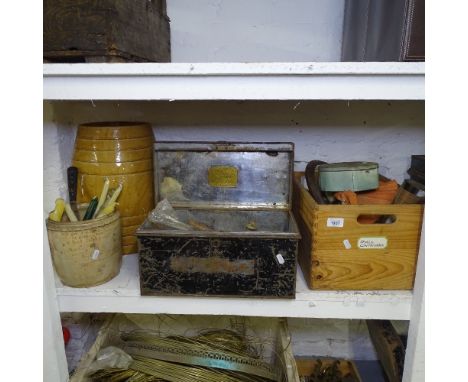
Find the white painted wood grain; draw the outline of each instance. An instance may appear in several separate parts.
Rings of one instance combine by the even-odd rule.
[[[233,62],[221,63],[205,62],[203,63],[123,63],[49,64],[43,64],[43,74],[44,78],[59,77],[79,77],[90,76],[94,77],[125,76],[143,77],[152,76],[182,76],[186,77],[205,76],[254,76],[259,75],[268,76],[285,75],[291,77],[301,75],[372,75],[378,74],[391,76],[410,75],[425,76],[425,63],[421,62],[275,62],[255,62],[251,63]]]
[[[43,269],[44,273],[43,284],[43,374],[43,381],[60,382],[68,381],[68,377],[67,362],[65,352],[61,325],[57,300],[56,293],[53,283],[54,277],[47,237],[47,233],[44,226],[44,244],[43,249],[44,253],[43,262]]]
[[[207,64],[44,64],[43,98],[49,100],[241,100],[419,100],[424,99],[424,64],[417,63],[298,63]]]
[[[421,243],[417,267],[417,272],[415,280],[414,293],[414,298],[412,302],[410,321],[407,343],[404,369],[403,378],[403,382],[424,382],[425,378],[425,242],[424,225],[421,236]]]

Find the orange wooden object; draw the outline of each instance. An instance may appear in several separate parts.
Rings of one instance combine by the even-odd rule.
[[[398,191],[399,187],[398,183],[394,180],[380,180],[378,189],[371,191],[357,193],[358,204],[391,204],[393,201]]]
[[[337,192],[334,194],[335,198],[342,202],[342,204],[353,205],[359,204],[358,202],[358,198],[356,192],[352,191],[344,191],[340,192]]]
[[[368,205],[376,204],[380,205],[385,204],[391,204],[394,200],[398,191],[399,187],[398,183],[393,180],[379,180],[379,185],[378,189],[370,191],[357,193],[352,191],[348,191],[338,192],[334,194],[335,198],[339,200],[344,204],[349,205],[361,205],[370,204]],[[361,215],[358,219],[359,222],[363,224],[371,224],[376,222],[379,218],[379,216],[371,215]]]

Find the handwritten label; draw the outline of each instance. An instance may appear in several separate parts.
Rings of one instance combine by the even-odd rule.
[[[388,242],[386,237],[363,237],[358,239],[358,248],[361,249],[383,249],[387,247]]]
[[[335,227],[340,228],[344,226],[344,218],[339,218],[333,217],[327,219],[327,227]]]

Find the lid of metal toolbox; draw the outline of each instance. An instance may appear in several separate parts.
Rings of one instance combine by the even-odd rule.
[[[155,166],[155,187],[156,201],[167,198],[174,207],[199,208],[265,208],[290,209],[291,199],[294,143],[201,142],[156,142],[154,146],[155,152],[154,160]]]

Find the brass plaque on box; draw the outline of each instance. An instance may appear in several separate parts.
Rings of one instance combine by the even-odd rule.
[[[233,166],[213,166],[208,169],[208,184],[213,187],[220,187],[233,188],[237,187],[238,179],[238,169]]]

